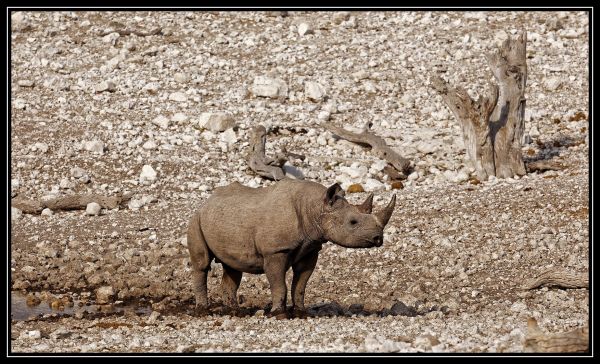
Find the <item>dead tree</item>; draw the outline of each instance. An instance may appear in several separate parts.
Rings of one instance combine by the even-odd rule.
[[[368,122],[364,127],[360,133],[355,133],[334,125],[325,125],[325,128],[341,138],[360,145],[370,147],[373,154],[380,158],[385,160],[391,164],[400,174],[396,174],[402,178],[405,178],[407,173],[410,168],[410,161],[399,154],[387,145],[384,139],[370,131],[372,123]]]
[[[587,273],[575,273],[559,268],[553,268],[548,270],[547,270],[538,276],[525,281],[521,288],[525,290],[529,290],[544,286],[567,288],[589,288],[589,281]]]
[[[259,124],[250,131],[250,150],[246,158],[247,161],[251,169],[260,176],[276,181],[285,178],[285,173],[282,167],[288,159],[284,155],[279,155],[274,159],[266,156],[265,151],[266,138],[267,132],[265,127]]]
[[[524,29],[521,34],[514,39],[509,37],[502,45],[499,50],[487,56],[488,63],[498,84],[489,83],[489,94],[474,101],[463,87],[453,88],[438,76],[432,78],[433,87],[442,97],[462,126],[463,137],[468,157],[472,162],[479,180],[487,180],[489,176],[495,176],[499,178],[505,178],[524,175],[526,170],[521,151],[524,126],[525,99],[524,94],[527,76],[526,53],[526,32]]]

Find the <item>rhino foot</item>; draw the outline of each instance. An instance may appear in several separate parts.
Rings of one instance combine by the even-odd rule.
[[[207,316],[211,314],[210,310],[205,306],[196,306],[194,312],[197,317],[202,317]]]
[[[285,319],[289,319],[291,315],[290,315],[288,311],[284,309],[277,309],[279,310],[271,311],[265,315],[270,318],[274,317],[279,320]]]
[[[308,316],[308,312],[304,309],[297,308],[293,308],[292,315],[293,318],[306,319]]]

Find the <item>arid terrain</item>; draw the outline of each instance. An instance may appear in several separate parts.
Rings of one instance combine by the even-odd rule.
[[[550,287],[522,290],[523,283],[551,268],[586,274],[589,269],[589,77],[588,14],[584,12],[137,12],[20,12],[11,14],[11,189],[13,200],[41,201],[71,195],[133,196],[116,209],[62,211],[49,209],[33,214],[13,208],[10,245],[12,298],[11,351],[20,352],[524,352],[528,318],[535,318],[543,332],[559,333],[585,326],[589,319],[589,290]],[[201,317],[195,313],[186,236],[188,220],[215,188],[236,181],[256,188],[274,183],[253,173],[246,160],[251,127],[261,124],[267,128],[267,156],[286,150],[306,157],[288,159],[287,174],[328,185],[339,182],[344,189],[359,183],[366,192],[346,193],[347,200],[357,204],[373,191],[377,210],[395,193],[398,201],[380,248],[350,250],[326,243],[306,290],[310,318],[282,320],[264,317],[271,297],[266,276],[244,274],[239,292],[240,311],[231,315],[219,311],[220,264],[214,263],[208,281],[213,314]],[[478,181],[466,156],[459,123],[429,83],[434,73],[478,96],[493,78],[484,56],[524,28],[527,32],[527,85],[523,153],[525,161],[554,160],[566,168],[512,178]],[[328,124],[358,129],[369,122],[386,143],[413,163],[409,176],[394,187],[384,169],[387,163],[363,147],[339,138],[323,127]]]

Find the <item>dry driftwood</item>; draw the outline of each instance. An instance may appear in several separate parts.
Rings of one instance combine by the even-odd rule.
[[[526,164],[527,171],[530,173],[535,172],[541,172],[549,170],[561,170],[566,167],[560,163],[556,161],[548,160],[540,160],[538,161],[533,161]]]
[[[87,208],[88,203],[95,202],[99,204],[102,208],[109,209],[113,209],[117,207],[125,205],[131,198],[131,194],[119,194],[115,196],[105,196],[93,194],[86,195],[82,195],[62,196],[46,200],[41,200],[39,201],[31,199],[16,198],[11,201],[11,206],[20,209],[24,213],[35,214],[39,214],[44,208],[48,208],[54,211],[59,210],[82,210]]]
[[[434,76],[431,80],[433,87],[441,96],[461,124],[463,135],[468,157],[472,161],[479,180],[487,180],[488,176],[495,176],[499,178],[506,178],[525,174],[526,170],[521,151],[521,142],[524,130],[524,123],[525,99],[524,94],[527,76],[526,53],[526,33],[524,29],[521,34],[514,39],[509,37],[503,44],[497,52],[487,56],[487,60],[498,85],[490,82],[487,96],[473,100],[464,88],[452,88],[438,76]]]
[[[156,35],[160,34],[163,28],[159,27],[147,32],[126,29],[116,30],[112,30],[106,31],[100,34],[100,36],[105,36],[112,33],[117,33],[121,36],[127,36],[133,34],[142,37]]]
[[[266,157],[265,151],[266,137],[267,132],[265,127],[259,124],[250,131],[250,150],[246,159],[251,169],[260,176],[273,180],[280,180],[285,178],[285,173],[282,168],[287,160],[286,156],[278,155],[275,159]]]
[[[392,166],[405,175],[410,166],[410,161],[400,155],[388,146],[382,138],[369,131],[372,125],[369,121],[360,133],[355,133],[333,125],[326,125],[326,128],[341,138],[357,144],[370,146],[373,153],[380,158],[389,162]]]
[[[525,339],[524,348],[526,352],[589,352],[589,330],[588,326],[576,329],[568,332],[551,334],[544,333],[540,330],[536,320],[533,318],[528,319],[528,332]]]
[[[558,268],[553,268],[544,272],[537,277],[528,280],[522,285],[522,289],[527,290],[533,289],[544,285],[549,286],[555,286],[565,288],[589,288],[589,281],[587,273],[574,273]]]

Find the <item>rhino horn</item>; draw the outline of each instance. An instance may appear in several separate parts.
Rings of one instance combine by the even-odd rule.
[[[387,224],[393,212],[395,206],[396,200],[396,195],[393,195],[393,196],[387,206],[382,210],[376,213],[375,214],[380,223],[384,226]]]
[[[368,214],[372,214],[373,202],[373,193],[370,193],[367,197],[362,204],[357,206],[360,212]]]

